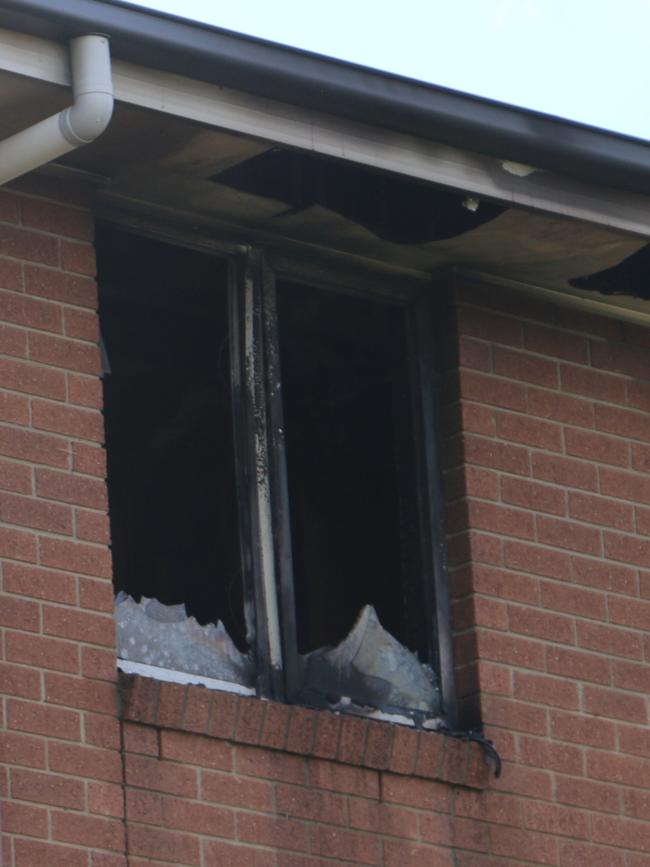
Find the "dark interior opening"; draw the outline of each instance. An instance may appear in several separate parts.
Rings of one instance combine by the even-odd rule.
[[[367,228],[380,238],[393,243],[414,244],[452,238],[492,220],[506,209],[502,206],[483,200],[477,210],[471,211],[463,206],[464,195],[401,176],[317,155],[275,148],[237,164],[209,179],[241,191],[287,203],[290,214],[318,205],[327,208]]]
[[[102,227],[97,238],[101,328],[110,372],[104,376],[104,390],[110,514],[116,590],[124,590],[137,600],[142,596],[153,597],[168,605],[182,602],[201,624],[221,620],[240,650],[246,647],[235,479],[229,356],[227,263],[215,257]]]
[[[570,285],[576,288],[594,290],[606,295],[622,294],[650,301],[650,244],[645,246],[616,265],[593,274],[569,280]]]
[[[373,604],[385,629],[424,661],[429,657],[417,509],[415,435],[410,381],[406,310],[393,304],[282,282],[278,287],[278,319],[296,601],[298,646],[301,653],[341,642],[350,631],[364,605]]]

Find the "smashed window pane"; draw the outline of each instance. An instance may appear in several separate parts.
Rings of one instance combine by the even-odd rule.
[[[332,705],[345,698],[356,705],[398,711],[415,711],[430,715],[439,713],[439,694],[434,673],[430,666],[421,664],[416,655],[399,643],[381,624],[373,606],[367,604],[362,610],[350,634],[337,646],[318,649],[304,656],[305,692],[326,697]]]
[[[252,662],[249,656],[239,652],[222,622],[200,625],[194,617],[188,617],[184,604],[165,605],[157,600],[144,597],[138,603],[125,593],[121,591],[116,598],[115,612],[116,616],[118,653],[120,659],[235,683],[249,687],[253,686],[254,674]]]

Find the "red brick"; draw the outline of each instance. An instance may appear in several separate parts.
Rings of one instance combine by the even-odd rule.
[[[8,727],[18,731],[51,736],[66,740],[79,741],[81,736],[80,718],[78,713],[60,708],[51,707],[40,703],[11,700],[8,705]]]
[[[4,594],[0,594],[0,626],[5,626],[14,629],[35,632],[40,631],[40,608],[38,604],[34,602],[26,600],[14,598]]]
[[[496,426],[497,436],[501,439],[545,450],[558,452],[562,450],[562,436],[561,427],[555,423],[542,421],[528,416],[502,412],[496,414]]]
[[[548,646],[547,651],[547,669],[549,673],[574,679],[606,684],[610,682],[610,665],[608,660],[589,653],[574,651],[567,648]]]
[[[289,707],[283,704],[267,702],[266,712],[260,737],[260,745],[276,749],[285,749],[290,713]]]
[[[315,712],[310,709],[295,706],[290,708],[290,718],[287,737],[286,748],[289,752],[304,754],[311,754],[314,732],[317,716]]]
[[[529,854],[534,853],[535,863],[549,865],[557,865],[557,840],[553,837],[530,831],[495,825],[490,830],[492,852],[497,855],[524,860],[528,860]]]
[[[239,702],[239,711],[236,723],[236,740],[240,741],[244,743],[255,744],[259,743],[266,710],[266,705],[257,699],[241,698]]]
[[[65,385],[65,376],[62,372],[27,361],[2,358],[0,362],[0,377],[4,387],[16,391],[48,398],[63,400],[66,394]]]
[[[0,351],[5,355],[9,355],[21,358],[27,358],[27,337],[25,331],[0,323]]]
[[[40,542],[41,548],[41,561],[43,565],[101,578],[110,578],[112,573],[110,552],[104,547],[47,538],[42,538]]]
[[[73,526],[71,509],[69,507],[12,494],[0,494],[0,520],[6,523],[62,535],[71,535]]]
[[[185,703],[185,714],[183,718],[183,727],[186,731],[197,732],[202,735],[207,731],[212,701],[211,691],[202,686],[190,686],[187,692],[187,699]]]
[[[107,515],[95,512],[76,509],[74,514],[75,524],[75,533],[77,538],[81,540],[107,545],[110,543],[110,523]]]
[[[212,836],[235,837],[235,815],[233,811],[218,807],[185,801],[177,798],[165,797],[162,801],[162,819],[163,827]]]
[[[75,576],[23,564],[13,563],[6,563],[3,570],[5,591],[25,596],[72,605],[76,605],[77,598],[76,581]]]
[[[120,756],[117,751],[101,749],[97,747],[55,743],[51,742],[48,747],[49,753],[50,768],[55,771],[89,778],[96,781],[101,780],[118,783],[122,781],[122,769]]]
[[[393,737],[392,751],[390,758],[389,769],[394,772],[409,775],[414,771],[419,742],[419,734],[414,730],[400,726],[396,726],[394,730]]]
[[[581,622],[576,622],[578,643],[581,647],[610,655],[638,659],[642,659],[642,646],[640,636],[626,630],[601,624]]]
[[[541,596],[543,607],[582,617],[604,620],[607,618],[607,608],[604,594],[599,592],[564,584],[559,584],[543,581],[541,585]]]
[[[42,808],[30,806],[9,801],[3,804],[3,834],[15,834],[39,838],[45,838],[49,837],[48,824],[48,811]]]
[[[21,263],[7,258],[0,257],[0,288],[8,290],[22,291],[23,285],[22,270]]]
[[[40,769],[44,769],[46,765],[45,748],[45,742],[43,738],[6,731],[0,733],[0,761],[6,765],[18,765]]]
[[[468,512],[470,527],[512,537],[530,539],[534,537],[534,517],[527,512],[521,510],[478,501],[469,501],[468,506]]]
[[[101,360],[98,346],[85,343],[70,339],[32,331],[29,335],[29,353],[32,360],[56,367],[97,375],[101,372]]]
[[[641,723],[648,722],[647,705],[645,697],[633,695],[618,691],[587,685],[584,689],[583,701],[585,710],[590,713],[595,715]]]
[[[117,679],[116,660],[114,648],[107,649],[91,647],[81,647],[82,667],[82,673],[84,677],[95,679],[107,680],[114,683]]]
[[[575,459],[541,453],[534,453],[532,457],[532,474],[534,478],[544,481],[573,488],[596,491],[598,484],[596,467],[592,464]]]
[[[61,258],[62,268],[65,270],[87,275],[93,277],[96,273],[95,251],[92,245],[67,241],[61,241]]]
[[[472,339],[461,335],[458,340],[458,362],[460,366],[471,368],[476,370],[487,371],[491,370],[491,350],[489,344],[482,341]]]
[[[49,843],[32,841],[21,839],[16,839],[14,844],[15,848],[15,867],[40,867],[40,865],[47,865],[47,867],[87,867],[88,861],[87,850]]]
[[[491,695],[484,695],[482,703],[483,717],[485,723],[496,727],[543,736],[547,734],[548,726],[548,713],[546,708],[533,705],[526,702],[520,702],[507,698]]]
[[[47,606],[44,611],[43,631],[48,634],[96,645],[115,646],[115,628],[113,618],[83,611],[76,611],[61,607]]]
[[[151,859],[162,859],[175,865],[183,865],[183,867],[199,867],[201,862],[200,843],[198,839],[190,835],[167,831],[159,828],[132,825],[129,830],[129,855],[136,856],[140,855],[146,857],[146,863],[151,863]]]
[[[627,851],[634,849],[650,852],[650,828],[647,823],[619,817],[594,815],[592,822],[592,839],[596,842],[617,846]]]
[[[127,676],[121,675],[120,680],[123,685],[123,710],[124,718],[138,722],[152,724],[156,722],[159,699],[159,695],[163,686],[178,686],[184,697],[186,693],[187,687],[174,684],[164,684],[157,680],[138,676]]]
[[[394,840],[384,840],[384,861],[385,867],[452,867],[453,862],[451,850],[433,846],[410,843]]]
[[[639,379],[648,379],[650,370],[650,352],[647,347],[643,349],[639,347],[626,345],[609,341],[591,341],[591,363],[593,367]]]
[[[602,494],[627,500],[637,503],[643,503],[650,504],[650,479],[637,473],[627,472],[606,468],[600,468],[600,489]]]
[[[587,775],[593,779],[617,783],[632,786],[638,786],[639,781],[647,779],[647,775],[650,768],[650,761],[632,756],[618,755],[597,750],[592,750],[588,752],[587,763]]]
[[[244,775],[293,783],[305,783],[305,760],[301,757],[253,747],[238,745],[235,750],[237,773]]]
[[[92,218],[87,211],[43,200],[23,197],[20,201],[22,224],[27,227],[41,230],[63,236],[68,236],[86,241],[92,241],[94,235]]]
[[[212,769],[228,770],[232,769],[232,750],[229,744],[210,738],[194,734],[187,734],[182,732],[162,731],[160,735],[161,757],[167,760],[176,761],[186,764],[194,764]]]
[[[523,823],[527,828],[545,833],[587,840],[590,835],[589,817],[583,811],[553,804],[539,803],[532,801],[527,801],[522,805]]]
[[[460,304],[457,308],[458,328],[460,332],[493,342],[516,347],[522,346],[523,340],[522,325],[516,318],[501,316],[487,310],[480,310]]]
[[[607,812],[620,813],[621,793],[619,789],[612,785],[603,784],[573,777],[558,776],[556,778],[556,797],[559,802],[599,812]]]
[[[0,489],[26,494],[32,494],[31,468],[8,460],[0,460]]]
[[[520,672],[514,672],[514,697],[520,700],[529,701],[541,704],[570,709],[577,709],[579,705],[578,689],[576,684],[555,678],[551,678],[545,675],[533,675]]]
[[[627,536],[607,531],[604,535],[605,555],[611,559],[648,568],[650,567],[650,539],[646,540],[637,538],[632,536]]]
[[[362,764],[365,752],[365,748],[368,724],[366,720],[350,716],[342,716],[337,757],[339,761],[352,764]]]
[[[94,280],[81,276],[63,273],[59,271],[32,266],[25,266],[25,290],[27,294],[75,305],[96,309],[97,305],[97,288]]]
[[[468,464],[476,464],[480,466],[503,471],[519,475],[530,475],[530,462],[528,449],[521,446],[512,445],[478,437],[469,434],[464,437],[465,458]]]
[[[102,747],[106,749],[120,750],[120,723],[117,717],[117,708],[114,707],[111,715],[104,713],[84,713],[84,740],[87,745]],[[116,691],[114,686],[103,683],[91,684],[91,686],[99,687],[106,693],[109,689],[112,694],[112,703],[116,706]],[[83,703],[84,699],[80,699],[77,704]],[[96,701],[95,706],[101,703]]]
[[[0,453],[6,456],[41,464],[63,467],[68,465],[69,448],[67,442],[58,437],[21,429],[6,427],[0,427]]]
[[[270,812],[273,808],[273,785],[265,780],[258,780],[251,778],[237,776],[227,773],[212,771],[202,771],[201,776],[201,792],[204,799],[217,803],[264,812]]]
[[[7,660],[43,668],[76,673],[79,669],[79,649],[77,644],[67,641],[18,633],[8,632],[6,638],[6,652]]]
[[[601,554],[602,545],[600,532],[597,528],[586,527],[573,521],[569,521],[538,515],[536,518],[537,538],[540,542],[552,546],[597,556]]]
[[[111,583],[103,579],[97,580],[81,577],[79,580],[79,603],[81,608],[112,614],[114,610],[114,591]]]
[[[325,758],[335,758],[337,751],[341,721],[339,716],[329,713],[318,713],[316,720],[316,727],[312,749],[313,755]]]
[[[574,582],[585,585],[591,586],[598,589],[631,595],[637,595],[637,585],[636,570],[626,566],[596,559],[577,557],[571,557],[571,576]]]
[[[266,849],[249,848],[239,843],[231,844],[224,842],[212,840],[206,840],[204,845],[205,865],[228,865],[228,867],[276,867],[276,855],[273,851]],[[291,856],[283,853],[286,867],[300,867],[289,860]]]
[[[344,796],[321,790],[313,790],[302,787],[286,785],[276,785],[276,809],[279,814],[289,817],[303,819],[327,824],[343,826],[348,824],[348,817],[347,800]],[[372,803],[366,801],[362,803]]]
[[[20,294],[15,294],[3,291],[0,295],[0,320],[31,328],[54,332],[62,332],[62,314],[59,305]]]
[[[0,232],[0,254],[41,264],[57,266],[59,261],[59,248],[58,239],[26,230],[5,225]]]
[[[121,785],[108,783],[88,782],[88,808],[91,813],[118,818],[124,818],[124,791]]]
[[[624,807],[623,812],[627,815],[636,818],[646,820],[650,820],[650,794],[647,790],[633,789],[623,789],[622,794]],[[620,789],[614,789],[618,793]],[[619,812],[619,810],[615,810],[614,812]]]
[[[610,750],[615,747],[615,727],[612,722],[591,717],[585,715],[571,714],[553,710],[550,717],[551,733],[554,738]]]
[[[106,487],[103,481],[44,468],[35,470],[36,490],[37,495],[45,498],[96,509],[107,509]]]
[[[558,771],[580,777],[583,773],[583,752],[580,747],[564,743],[532,737],[520,736],[519,740],[518,758],[521,763],[540,769]]]
[[[613,684],[616,688],[634,691],[641,693],[650,694],[650,667],[644,664],[638,664],[627,662],[615,661],[612,663],[613,679]]]
[[[366,797],[379,798],[379,773],[373,770],[335,763],[327,760],[311,759],[308,763],[308,782],[315,787]]]
[[[482,630],[478,637],[479,657],[497,662],[507,663],[521,668],[544,669],[544,646],[540,643],[523,637],[506,635]]]
[[[565,445],[567,454],[589,460],[621,467],[627,467],[630,463],[630,444],[624,440],[593,432],[567,428],[565,432]]]
[[[650,411],[650,385],[648,382],[628,381],[627,386],[628,405],[646,412]]]
[[[103,388],[101,380],[97,378],[78,374],[68,373],[67,375],[68,401],[73,404],[89,408],[103,409]]]
[[[66,776],[60,776],[50,773],[41,773],[33,771],[13,770],[11,775],[12,785],[12,797],[16,799],[62,807],[74,810],[83,810],[85,805],[84,783]]]
[[[594,428],[594,412],[593,405],[588,401],[547,390],[529,387],[527,391],[527,411],[531,416],[540,417],[556,421],[588,428]]]
[[[145,756],[128,754],[125,759],[125,771],[127,785],[147,789],[154,792],[160,792],[192,798],[196,798],[198,790],[197,772],[195,768],[182,766],[169,761],[165,761]]]
[[[560,867],[584,867],[588,865],[592,867],[623,867],[624,863],[622,853],[617,852],[613,849],[590,845],[578,842],[562,841],[560,845]]]
[[[570,513],[571,517],[579,520],[625,531],[634,531],[634,515],[632,506],[612,500],[588,494],[571,492],[569,497]]]
[[[0,420],[19,425],[25,425],[29,424],[29,401],[24,395],[14,394],[8,392],[0,391]],[[12,454],[12,451],[4,451],[5,448],[9,448],[12,436],[20,437],[21,431],[14,431],[10,428],[6,428],[1,430],[0,443],[0,448],[6,454]]]
[[[117,690],[114,684],[103,681],[96,681],[54,673],[47,673],[45,677],[46,700],[53,704],[64,705],[68,707],[100,712],[101,713],[116,715],[118,710],[117,703],[118,699]],[[89,717],[85,716],[87,722]]]
[[[525,387],[520,384],[481,373],[466,370],[462,370],[459,375],[460,392],[463,399],[475,401],[493,406],[522,411],[525,411],[526,401]]]
[[[650,758],[650,732],[646,727],[624,726],[618,726],[619,738],[619,750],[624,753],[629,753]]]
[[[76,408],[43,401],[33,400],[32,405],[32,422],[34,427],[38,429],[91,441],[102,442],[104,435],[103,417],[96,411]]]
[[[59,842],[71,843],[90,848],[89,847],[120,851],[124,848],[125,831],[123,823],[114,819],[109,819],[85,815],[73,815],[69,813],[60,813],[54,812],[52,816],[52,837]]]
[[[558,488],[533,482],[526,479],[503,476],[501,480],[501,497],[503,502],[520,507],[562,516],[566,514],[566,495],[564,491]]]
[[[104,448],[95,446],[88,445],[84,443],[74,443],[73,448],[73,469],[77,472],[95,476],[103,479],[106,475],[106,452]]]
[[[237,818],[237,829],[238,839],[246,842],[273,847],[278,850],[307,851],[309,847],[309,834],[307,825],[298,821],[249,813],[239,812]]]
[[[438,734],[421,732],[419,735],[418,749],[415,770],[415,774],[419,776],[433,778],[441,776],[445,747],[445,739]]]
[[[582,395],[587,397],[614,403],[625,403],[624,381],[620,377],[587,368],[565,364],[560,364],[561,387],[563,391]]]
[[[602,405],[596,405],[596,428],[607,433],[612,433],[624,437],[650,442],[650,418],[647,413],[638,412]]]
[[[574,644],[574,622],[569,618],[543,611],[538,608],[516,606],[510,605],[508,609],[510,631],[545,639],[559,643]]]

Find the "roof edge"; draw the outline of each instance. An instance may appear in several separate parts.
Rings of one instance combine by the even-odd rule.
[[[124,60],[306,107],[429,140],[539,167],[601,185],[650,194],[650,143],[570,121],[375,70],[130,5],[99,0],[59,0],[54,8],[49,0],[0,0],[0,26],[62,41],[81,33],[100,32],[111,37],[113,54]]]

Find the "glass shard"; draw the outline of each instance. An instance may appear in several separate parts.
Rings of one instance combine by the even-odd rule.
[[[384,709],[398,709],[422,712],[431,715],[439,712],[439,692],[433,670],[420,662],[415,654],[406,648],[383,628],[373,606],[367,604],[362,610],[351,632],[338,646],[317,649],[303,657],[306,689],[328,697],[332,702],[347,696],[354,704]]]
[[[165,605],[157,600],[144,597],[138,603],[123,591],[116,596],[115,612],[117,628],[118,658],[143,663],[171,670],[194,674],[247,686],[254,686],[254,673],[251,658],[239,651],[221,622],[200,625],[194,617],[188,617],[184,604]]]

